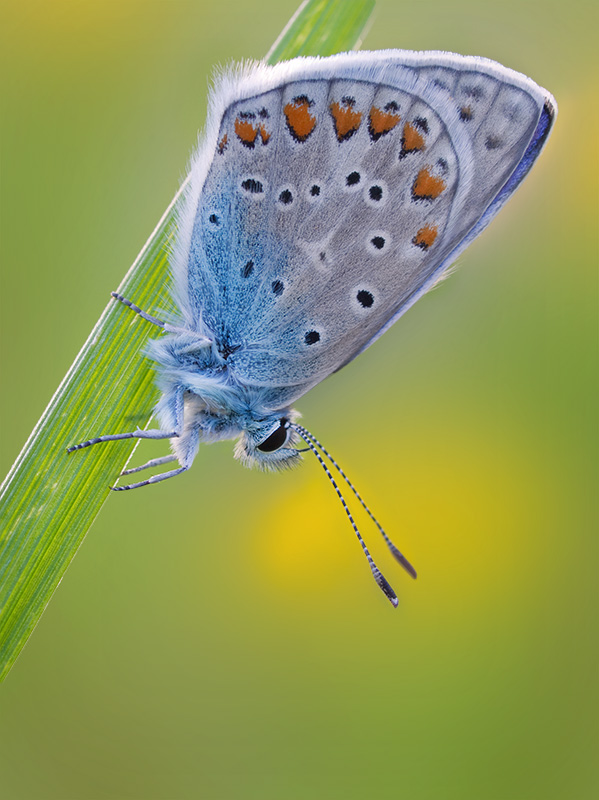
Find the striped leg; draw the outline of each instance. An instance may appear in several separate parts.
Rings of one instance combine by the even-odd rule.
[[[174,421],[173,430],[168,431],[157,429],[143,430],[138,427],[135,431],[116,434],[104,435],[90,439],[67,448],[67,454],[99,443],[123,440],[135,438],[142,439],[151,439],[155,440],[176,438],[180,437],[183,427],[184,401],[183,397],[184,393],[183,387],[178,386],[173,388],[168,397],[168,403],[165,408],[170,412],[170,419]]]
[[[124,440],[133,438],[146,439],[168,439],[179,436],[178,431],[164,431],[157,429],[143,430],[138,428],[136,431],[117,434],[99,436],[67,448],[67,454],[78,450],[83,449],[92,445],[104,442]]]
[[[132,439],[149,439],[158,440],[175,438],[179,439],[183,430],[183,416],[184,412],[183,387],[175,387],[169,395],[168,402],[165,408],[170,411],[170,418],[174,423],[174,430],[167,431],[158,429],[143,430],[138,428],[134,431],[117,434],[103,435],[69,447],[66,452],[70,453],[99,443]],[[185,452],[191,455],[186,457],[179,468],[154,476],[147,480],[124,486],[110,487],[119,491],[135,488],[164,480],[179,474],[188,469],[191,465],[199,437],[198,431],[186,435]],[[139,467],[124,471],[125,475],[145,469],[174,461],[176,457],[171,455],[160,458],[154,459]]]
[[[121,477],[127,475],[135,473],[142,471],[146,469],[153,468],[169,462],[176,461],[176,456],[172,455],[162,457],[153,459],[140,466],[128,469],[120,473]]]
[[[119,485],[110,487],[112,491],[123,491],[138,488],[160,482],[178,475],[190,468],[187,466],[181,466],[179,468],[162,473],[160,473],[146,480],[131,484],[122,486]]]
[[[145,320],[161,328],[168,333],[189,334],[191,333],[197,340],[198,345],[207,346],[211,344],[211,340],[206,337],[199,336],[195,333],[179,327],[171,325],[145,312],[132,302],[116,292],[112,292],[111,296],[129,308]]]
[[[195,428],[185,432],[185,438],[180,442],[183,448],[183,453],[179,452],[178,456],[181,466],[175,469],[160,473],[145,480],[131,484],[120,486],[121,485],[110,487],[114,491],[121,491],[139,488],[143,486],[154,484],[176,476],[188,470],[192,465],[197,449],[199,442],[199,429]],[[171,455],[160,458],[154,459],[139,467],[124,471],[121,475],[126,475],[159,465],[177,460],[177,456]]]

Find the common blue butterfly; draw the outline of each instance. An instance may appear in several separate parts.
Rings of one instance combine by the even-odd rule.
[[[553,97],[528,78],[487,59],[443,53],[391,50],[340,54],[326,58],[298,58],[272,67],[261,63],[237,67],[220,76],[212,93],[204,140],[194,157],[171,259],[179,320],[173,325],[149,315],[116,292],[113,296],[167,334],[150,342],[149,355],[155,361],[161,397],[155,409],[161,428],[101,436],[68,449],[75,450],[100,442],[131,438],[170,439],[173,454],[125,471],[124,475],[176,461],[179,466],[143,481],[113,488],[132,489],[172,477],[190,468],[201,442],[238,438],[234,455],[248,466],[276,469],[297,465],[306,449],[314,453],[330,478],[359,539],[377,583],[394,606],[398,597],[373,562],[325,459],[337,470],[375,522],[398,561],[415,577],[415,570],[391,542],[336,462],[312,434],[300,425],[291,404],[322,380],[354,359],[383,333],[436,282],[467,245],[486,227],[528,172],[546,142],[557,111]]]

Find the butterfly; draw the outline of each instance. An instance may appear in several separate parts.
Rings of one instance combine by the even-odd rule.
[[[414,578],[414,568],[391,541],[341,468],[317,439],[301,425],[291,405],[314,386],[363,352],[440,279],[452,262],[487,225],[524,179],[546,142],[558,109],[552,96],[528,78],[488,59],[444,53],[389,50],[345,53],[325,58],[299,58],[273,66],[257,63],[239,66],[220,74],[211,95],[206,130],[192,162],[170,260],[178,318],[175,325],[148,314],[116,292],[112,296],[165,333],[148,345],[161,395],[155,410],[160,428],[99,436],[69,448],[70,452],[96,443],[130,438],[170,440],[172,453],[121,473],[125,475],[177,461],[179,465],[140,482],[111,487],[123,491],[162,481],[189,470],[201,443],[236,438],[235,457],[246,465],[272,470],[295,466],[307,450],[313,452],[336,490],[363,549],[376,582],[395,607],[396,594],[373,561],[329,466],[339,473],[376,524],[395,557]]]

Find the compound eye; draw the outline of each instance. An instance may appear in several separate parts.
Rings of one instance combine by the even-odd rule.
[[[267,439],[257,446],[257,449],[266,453],[273,452],[281,448],[285,443],[287,439],[287,428],[288,422],[284,417],[280,421],[279,426]]]

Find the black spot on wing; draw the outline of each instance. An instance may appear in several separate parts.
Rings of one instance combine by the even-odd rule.
[[[364,290],[358,290],[356,297],[358,301],[363,308],[371,308],[374,303],[374,297],[370,291]]]
[[[262,183],[258,179],[250,178],[242,181],[241,185],[244,190],[252,194],[258,194],[264,192],[264,188]]]

